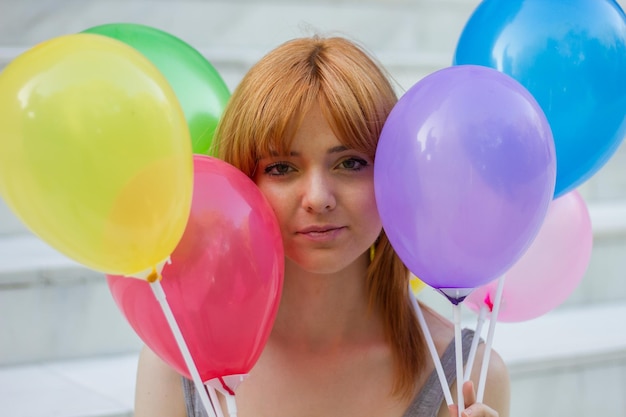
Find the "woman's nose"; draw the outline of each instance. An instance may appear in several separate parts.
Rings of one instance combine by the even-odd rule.
[[[333,210],[336,205],[336,200],[334,186],[332,179],[325,173],[315,172],[311,172],[304,183],[302,193],[302,204],[304,209],[310,212],[322,213]]]

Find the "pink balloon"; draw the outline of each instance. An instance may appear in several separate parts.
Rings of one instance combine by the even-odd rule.
[[[247,374],[256,362],[267,340],[277,312],[284,274],[284,254],[279,227],[273,211],[254,183],[239,170],[223,161],[205,155],[194,155],[194,183],[191,213],[182,238],[162,272],[162,288],[203,382],[227,376]],[[139,337],[162,359],[181,374],[192,378],[159,304],[148,283],[139,279],[108,275],[107,281],[115,302]]]
[[[593,240],[591,223],[586,204],[578,192],[574,190],[554,200],[550,204],[544,221],[534,241],[521,258],[505,273],[503,290],[497,320],[504,322],[517,322],[529,320],[540,316],[552,310],[565,301],[579,284],[587,269],[591,255]],[[472,310],[478,312],[482,306],[487,306],[490,312],[495,296],[499,280],[495,280],[473,291],[463,302]]]

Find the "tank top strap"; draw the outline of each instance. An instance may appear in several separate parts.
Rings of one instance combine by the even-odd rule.
[[[187,413],[187,417],[208,417],[208,414],[205,409],[202,403],[198,394],[194,382],[184,377],[182,377],[182,383],[183,391]]]
[[[403,417],[436,417],[440,407],[444,400],[444,393],[436,370],[433,370],[421,390],[416,396],[407,409]],[[456,379],[456,361],[455,340],[453,339],[440,357],[441,362],[448,386],[450,386]],[[474,335],[474,331],[470,329],[462,329],[462,342],[463,362],[466,364]]]

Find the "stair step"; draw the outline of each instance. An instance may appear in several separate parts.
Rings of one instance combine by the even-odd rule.
[[[112,22],[131,22],[153,26],[183,39],[206,56],[223,76],[228,86],[233,90],[245,71],[268,50],[290,38],[318,33],[340,34],[360,41],[392,68],[400,85],[407,88],[429,72],[451,64],[455,44],[467,19],[479,0],[406,1],[391,5],[386,3],[346,1],[334,4],[251,2],[213,1],[209,2],[181,1],[155,6],[154,1],[141,0],[130,2],[106,1],[86,1],[77,9],[72,2],[58,0],[42,14],[36,7],[12,7],[0,16],[0,68],[26,48],[57,36],[79,32],[89,27]],[[25,25],[21,23],[36,18],[37,25]]]
[[[620,361],[626,364],[626,332],[621,331],[626,313],[626,302],[582,306],[557,310],[536,319],[518,323],[496,323],[494,337],[494,347],[506,361],[512,375],[517,376],[533,373],[590,366],[616,361]],[[483,337],[487,331],[483,328]]]
[[[608,304],[599,306],[588,306],[555,312],[524,323],[497,323],[492,347],[502,356],[509,368],[513,389],[512,415],[540,415],[563,416],[608,415],[597,410],[617,410],[626,400],[620,395],[610,396],[612,392],[623,393],[626,388],[626,333],[618,330],[623,327],[623,319],[626,315],[626,304]],[[136,352],[122,355],[103,356],[67,361],[53,361],[16,366],[0,367],[0,415],[16,417],[132,417],[136,369],[138,356]],[[568,388],[567,395],[569,401],[555,403],[553,398],[565,384]],[[553,407],[555,412],[541,413],[539,407]],[[468,320],[464,324],[471,328],[473,323]]]
[[[67,258],[33,235],[26,234],[0,236],[0,365],[63,359],[137,351],[141,344],[139,339],[115,305],[103,274],[91,270]]]
[[[521,323],[497,323],[494,336],[494,347],[503,358],[509,367],[512,385],[511,416],[538,416],[569,417],[626,415],[626,334],[623,330],[626,313],[626,302],[590,305],[554,311],[536,319]]]
[[[131,417],[133,412],[135,378],[137,362],[137,353],[110,357],[106,356],[80,360],[49,362],[0,368],[0,416],[21,417]]]

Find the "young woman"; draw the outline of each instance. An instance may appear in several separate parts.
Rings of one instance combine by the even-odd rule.
[[[232,96],[215,136],[216,153],[252,178],[269,201],[278,218],[284,242],[286,262],[283,295],[272,333],[261,357],[236,394],[238,417],[358,416],[387,417],[412,417],[457,416],[455,407],[448,408],[423,335],[410,300],[409,273],[392,248],[383,231],[374,196],[373,171],[376,146],[383,125],[397,98],[384,72],[364,50],[345,38],[312,37],[288,41],[265,56],[248,72]],[[135,417],[195,417],[205,415],[191,382],[181,377],[146,348],[139,359]],[[483,404],[476,403],[472,381],[463,386],[467,416],[509,416],[509,378],[501,358],[492,352]],[[455,394],[453,324],[424,307],[427,324]],[[477,381],[483,348],[480,344],[471,380]],[[469,347],[472,333],[464,332],[464,346]]]

